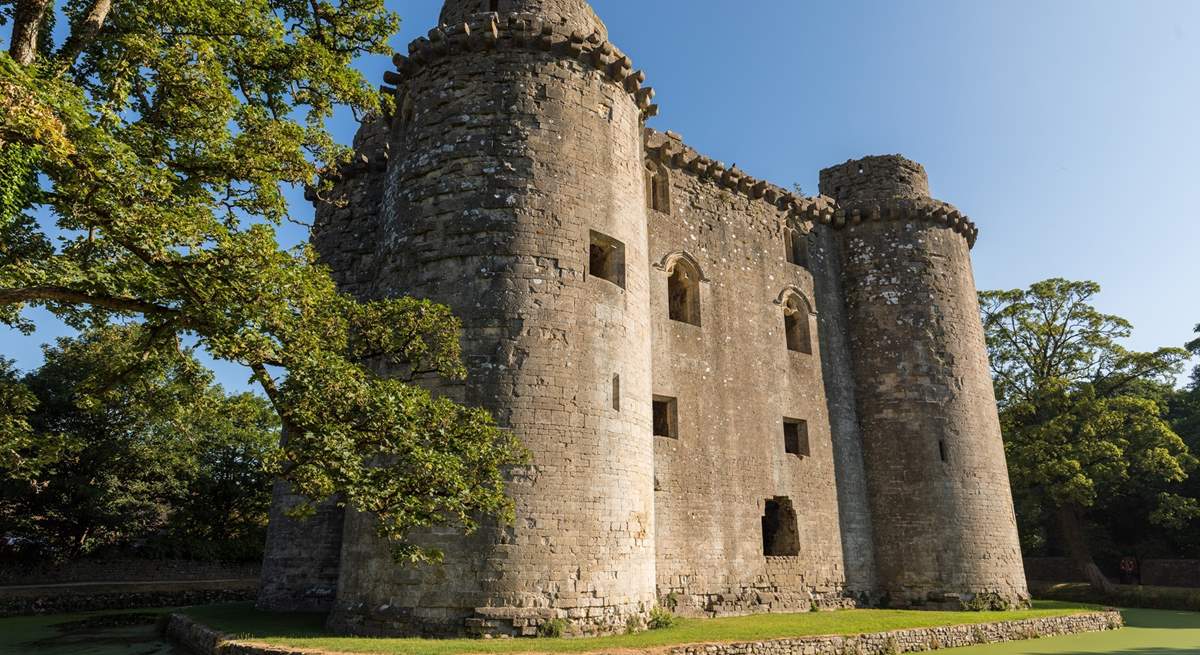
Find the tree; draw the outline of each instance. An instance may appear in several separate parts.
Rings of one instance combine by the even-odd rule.
[[[1094,561],[1085,530],[1085,512],[1122,496],[1137,495],[1153,500],[1152,519],[1160,523],[1182,523],[1197,514],[1196,502],[1166,491],[1167,485],[1183,481],[1196,462],[1184,443],[1164,419],[1164,408],[1155,398],[1154,386],[1169,384],[1188,356],[1184,349],[1164,348],[1149,353],[1130,351],[1118,343],[1133,331],[1127,320],[1097,311],[1090,303],[1101,289],[1094,283],[1053,279],[1036,283],[1026,290],[981,292],[981,305],[1009,464],[1016,492],[1030,502],[1052,514],[1070,556],[1094,586],[1108,592],[1113,588]]]
[[[142,353],[137,326],[89,332],[79,339],[61,339],[46,351],[45,365],[24,378],[23,387],[30,394],[25,431],[0,437],[0,443],[11,456],[0,463],[0,532],[34,538],[65,558],[79,557],[100,546],[123,544],[172,527],[176,540],[207,534],[211,545],[245,530],[245,524],[263,526],[271,487],[262,462],[278,437],[277,422],[264,400],[247,394],[228,396],[212,382],[212,376],[187,352]],[[230,512],[205,532],[187,525],[191,516],[206,511]]]
[[[461,380],[459,324],[445,307],[405,297],[362,304],[338,292],[311,250],[281,251],[273,228],[290,217],[284,187],[320,183],[317,177],[349,156],[333,142],[324,125],[338,105],[358,114],[390,111],[389,103],[350,66],[356,56],[385,52],[398,20],[379,0],[179,0],[67,2],[60,11],[70,29],[61,43],[54,43],[48,22],[57,15],[48,0],[9,0],[10,56],[0,56],[0,191],[5,245],[0,254],[0,321],[30,329],[19,312],[27,305],[43,306],[77,329],[132,322],[140,325],[141,350],[157,357],[190,336],[213,357],[245,365],[277,411],[288,439],[270,460],[274,471],[315,502],[330,497],[377,516],[379,531],[396,545],[397,556],[428,557],[404,539],[411,528],[452,521],[471,531],[483,515],[511,516],[511,504],[504,492],[504,468],[524,457],[517,441],[483,412],[432,395],[413,382],[429,375]],[[387,379],[374,372],[384,368],[400,373]]]

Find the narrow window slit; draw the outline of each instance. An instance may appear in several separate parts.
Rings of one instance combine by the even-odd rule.
[[[615,411],[620,411],[620,378],[619,374],[614,374],[612,380],[612,406]]]

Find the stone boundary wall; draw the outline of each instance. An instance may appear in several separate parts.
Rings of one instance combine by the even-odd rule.
[[[105,558],[101,559],[86,559],[53,566],[33,566],[11,562],[0,563],[0,587],[11,585],[33,585],[92,582],[140,582],[245,579],[259,577],[260,563],[215,562],[169,559]]]
[[[1140,584],[1147,586],[1193,588],[1200,588],[1200,559],[1145,559],[1140,562]],[[1081,573],[1070,559],[1065,557],[1030,557],[1024,559],[1027,578],[1030,582],[1061,583],[1087,582],[1086,577]],[[1102,571],[1114,582],[1119,582],[1121,578],[1120,571],[1107,567],[1102,567]]]
[[[49,589],[36,593],[9,594],[0,590],[0,618],[27,615],[51,614],[161,607],[174,607],[254,600],[257,594],[257,581],[251,580],[243,583],[226,585],[222,588],[191,588],[167,590],[133,590],[116,592],[97,588],[93,591],[73,590],[68,593],[51,593]]]
[[[1059,617],[1051,617],[984,624],[911,629],[851,636],[821,636],[750,642],[715,644],[692,644],[651,650],[664,655],[888,655],[892,653],[919,652],[941,649],[1119,629],[1125,624],[1120,613],[1114,609]],[[169,640],[191,655],[313,655],[322,652],[228,641],[226,636],[181,614],[172,614],[166,622],[163,631]]]
[[[1141,584],[1149,586],[1200,588],[1200,560],[1178,559],[1146,559],[1141,564]]]

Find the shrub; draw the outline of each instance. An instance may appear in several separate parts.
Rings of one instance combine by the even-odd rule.
[[[626,618],[626,634],[633,634],[642,630],[642,622],[639,616],[631,615]]]
[[[651,611],[648,622],[648,626],[650,630],[666,629],[674,626],[677,622],[677,617],[670,611],[662,607],[655,606]]]
[[[561,638],[568,628],[566,620],[561,618],[555,618],[543,622],[538,627],[538,636],[544,638]]]
[[[988,611],[1007,611],[1012,608],[1010,602],[995,592],[985,592],[977,594],[969,601],[961,602],[962,610],[967,611],[981,612]]]

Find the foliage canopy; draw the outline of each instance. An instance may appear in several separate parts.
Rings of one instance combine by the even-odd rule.
[[[21,309],[41,305],[78,330],[134,322],[140,349],[152,361],[190,338],[215,358],[245,365],[279,414],[287,439],[271,460],[273,470],[314,501],[335,497],[353,508],[378,514],[380,532],[397,545],[397,555],[430,556],[404,541],[411,528],[450,521],[472,530],[481,516],[510,514],[502,469],[524,456],[514,438],[497,427],[487,413],[432,396],[412,381],[430,375],[461,380],[457,321],[445,307],[405,297],[361,303],[340,293],[310,248],[281,251],[274,228],[290,218],[285,188],[309,184],[349,154],[331,138],[324,124],[340,106],[361,114],[390,111],[386,100],[350,65],[356,56],[385,53],[399,20],[377,0],[154,0],[147,2],[72,0],[55,9],[49,0],[4,2],[12,28],[9,55],[0,59],[0,322],[30,330]],[[59,12],[71,30],[56,44],[49,26]],[[399,372],[399,377],[381,378],[379,367]]]

